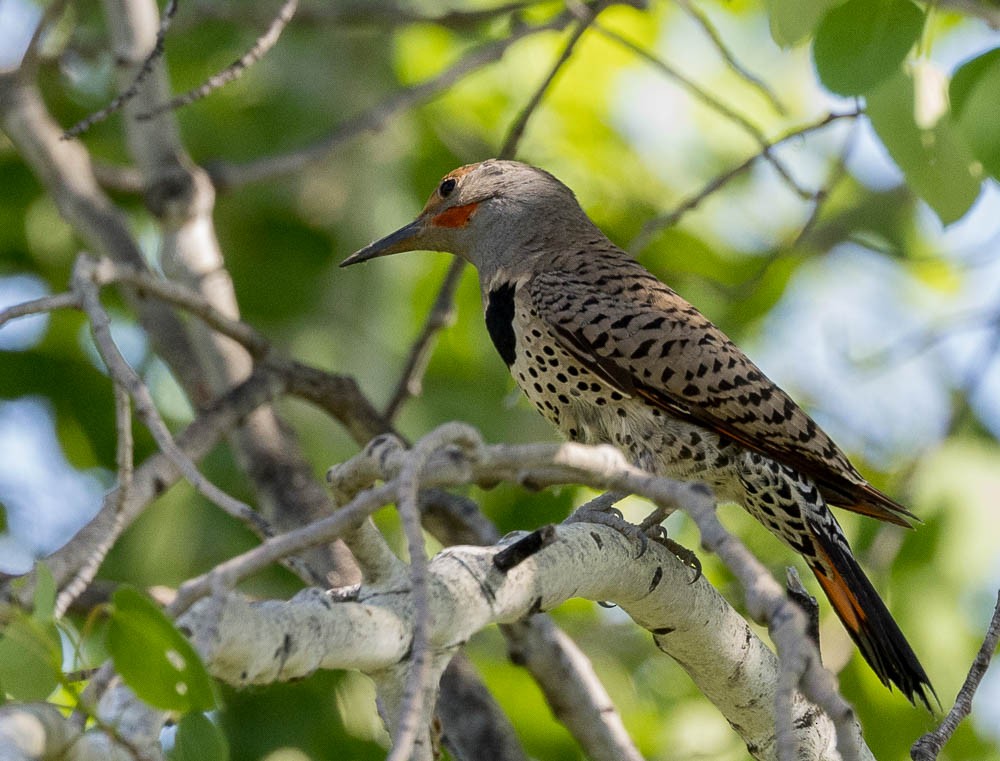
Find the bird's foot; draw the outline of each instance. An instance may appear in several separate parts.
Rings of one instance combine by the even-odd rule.
[[[607,526],[617,531],[633,542],[637,542],[640,546],[638,558],[644,554],[648,545],[648,538],[643,528],[624,519],[623,515],[614,505],[627,495],[622,493],[614,492],[607,492],[582,505],[566,518],[565,523],[575,523],[584,522]]]
[[[645,536],[664,547],[680,560],[682,564],[693,570],[694,574],[689,583],[694,583],[702,576],[702,564],[694,552],[668,537],[665,527],[656,522],[650,527],[643,529]],[[641,525],[645,526],[646,521]]]
[[[566,520],[567,523],[578,522],[601,522],[592,520],[593,514],[609,514],[614,515],[623,520],[622,514],[613,506],[626,497],[625,493],[609,491],[602,494],[577,508]]]
[[[701,576],[702,568],[700,561],[693,551],[670,539],[661,522],[670,513],[658,507],[638,525],[626,521],[621,513],[614,505],[628,495],[616,492],[606,492],[575,510],[564,522],[568,523],[587,522],[607,526],[618,531],[630,540],[639,544],[639,552],[637,557],[642,557],[648,549],[650,539],[664,547],[673,554],[686,566],[694,571],[694,575],[690,583],[694,583]]]

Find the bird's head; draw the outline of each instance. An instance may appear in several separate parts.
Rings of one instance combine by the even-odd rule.
[[[516,272],[541,256],[557,241],[566,242],[563,233],[581,225],[594,229],[569,188],[547,172],[520,162],[493,159],[457,168],[444,176],[416,219],[398,230],[360,250],[342,262],[340,266],[347,266],[386,255],[415,250],[447,251],[464,258],[476,266],[483,280],[490,279],[498,272]]]

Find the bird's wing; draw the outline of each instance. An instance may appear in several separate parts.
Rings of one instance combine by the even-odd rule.
[[[827,434],[716,327],[694,307],[624,254],[604,267],[591,263],[573,271],[549,271],[536,275],[524,285],[526,297],[558,341],[586,367],[625,394],[639,397],[680,419],[703,426],[742,445],[791,466],[813,479],[831,504],[906,527],[914,515],[867,483]]]

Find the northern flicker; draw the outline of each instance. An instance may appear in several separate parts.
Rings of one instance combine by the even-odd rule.
[[[885,685],[895,684],[912,703],[919,698],[928,708],[933,689],[915,654],[855,558],[829,504],[906,527],[911,513],[868,483],[831,439],[783,390],[762,373],[717,326],[613,243],[590,220],[569,188],[544,170],[513,161],[489,160],[455,169],[442,180],[415,221],[350,256],[341,266],[410,250],[448,251],[469,261],[478,271],[489,335],[520,388],[539,411],[573,442],[615,444],[640,467],[672,478],[705,482],[720,500],[740,503],[776,536],[805,559],[861,653]]]

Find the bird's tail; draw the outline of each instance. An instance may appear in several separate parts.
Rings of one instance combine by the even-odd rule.
[[[810,566],[840,619],[869,665],[886,686],[893,684],[914,704],[918,698],[929,710],[933,710],[929,700],[931,694],[938,703],[936,694],[922,666],[892,616],[856,561],[842,536],[831,536],[829,532],[818,530],[813,532],[817,557],[810,560]]]

